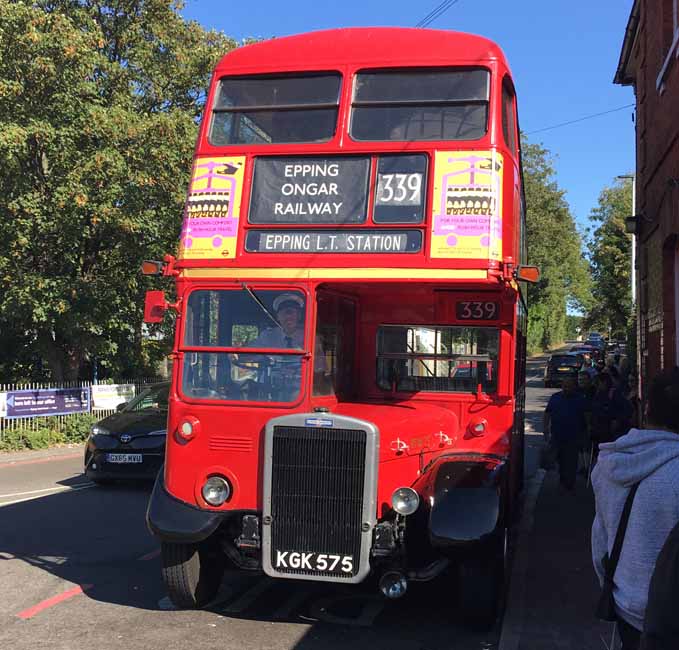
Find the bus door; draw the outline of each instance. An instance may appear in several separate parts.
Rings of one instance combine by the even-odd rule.
[[[356,367],[355,358],[357,345],[356,336],[356,303],[352,298],[325,290],[318,290],[317,299],[316,337],[314,357],[313,397],[335,396],[339,401],[350,401],[355,398],[355,377]]]

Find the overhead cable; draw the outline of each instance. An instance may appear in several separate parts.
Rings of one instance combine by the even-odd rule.
[[[629,108],[634,107],[634,103],[605,111],[584,116],[576,119],[546,127],[524,133],[525,135],[529,135],[546,131],[558,128],[580,122]]]
[[[433,9],[416,24],[415,27],[423,28],[428,26],[429,24],[442,15],[451,7],[456,4],[460,0],[444,0]]]

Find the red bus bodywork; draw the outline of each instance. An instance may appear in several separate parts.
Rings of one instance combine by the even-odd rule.
[[[362,556],[370,570],[390,575],[384,592],[398,580],[437,574],[448,561],[460,561],[478,573],[495,569],[522,482],[526,309],[515,271],[525,259],[523,197],[515,100],[510,71],[501,50],[489,40],[468,34],[420,29],[363,28],[333,30],[277,39],[236,49],[220,60],[212,79],[196,148],[193,176],[185,218],[215,198],[201,180],[222,166],[229,213],[223,212],[224,229],[210,241],[192,238],[198,221],[185,222],[178,259],[168,258],[165,275],[176,280],[177,320],[165,466],[149,505],[148,522],[170,556],[178,548],[197,548],[218,536],[230,560],[245,569],[260,568],[277,577],[341,580],[323,571],[294,571],[285,576],[270,567],[276,550],[261,543],[275,487],[266,476],[273,452],[265,440],[290,417],[291,427],[317,429],[362,422],[376,441],[371,520],[364,523]],[[298,393],[285,401],[249,399],[248,388],[235,396],[208,387],[204,394],[186,389],[189,366],[203,355],[229,359],[231,378],[249,373],[247,362],[236,368],[244,346],[233,342],[206,345],[190,334],[202,312],[196,307],[189,318],[191,295],[216,296],[226,290],[263,296],[293,293],[304,305],[304,340]],[[430,70],[484,70],[489,74],[486,133],[473,139],[361,141],[351,136],[357,74]],[[331,73],[341,77],[334,134],[325,142],[211,144],[212,107],[217,107],[220,79]],[[355,223],[257,222],[255,165],[265,179],[265,158],[273,160],[266,172],[305,176],[301,165],[349,160],[368,170],[364,217]],[[380,166],[409,155],[425,165],[421,221],[375,223]],[[333,389],[314,396],[323,318],[343,329],[344,350],[337,344],[329,358],[341,360],[346,373],[334,367]],[[452,355],[452,344],[472,328],[491,330],[496,352]],[[457,195],[466,200],[475,193],[490,198],[496,208],[476,232],[473,208],[450,209]],[[391,496],[399,487],[413,488],[419,497],[418,512],[404,517],[395,512]],[[201,491],[210,476],[225,477],[231,492],[222,505],[209,505]],[[249,355],[293,357],[295,353],[260,343],[249,347]],[[483,365],[483,379],[470,390],[428,390],[427,386],[467,385]],[[192,604],[188,598],[172,583],[167,586],[177,604]],[[413,362],[413,344],[430,350]],[[384,252],[390,246],[412,246],[413,251]],[[342,252],[328,252],[327,246],[341,240]],[[184,423],[193,423],[190,437],[181,436]],[[303,251],[310,241],[322,242],[317,250]],[[388,349],[415,338],[396,354]],[[420,369],[404,378],[403,367]],[[445,376],[436,368],[447,362]]]

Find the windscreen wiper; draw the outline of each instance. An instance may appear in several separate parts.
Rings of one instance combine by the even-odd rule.
[[[242,289],[248,292],[249,294],[258,305],[261,309],[278,328],[285,334],[283,328],[276,318],[266,306],[263,302],[249,286],[245,283],[241,282]]]

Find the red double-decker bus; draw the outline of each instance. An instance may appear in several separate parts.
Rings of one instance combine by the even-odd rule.
[[[491,619],[501,590],[508,527],[516,511],[522,482],[526,311],[521,282],[536,270],[525,266],[524,208],[514,86],[504,55],[492,41],[468,34],[421,29],[363,28],[316,32],[241,47],[225,56],[215,69],[196,149],[178,256],[166,258],[161,271],[176,282],[177,303],[168,306],[161,291],[147,294],[146,319],[156,323],[169,306],[177,313],[165,464],[150,499],[146,521],[162,543],[163,575],[171,600],[179,607],[201,606],[215,596],[227,566],[284,579],[359,583],[372,573],[386,597],[401,597],[411,580],[429,580],[449,569],[465,594],[459,603],[473,617]]]

